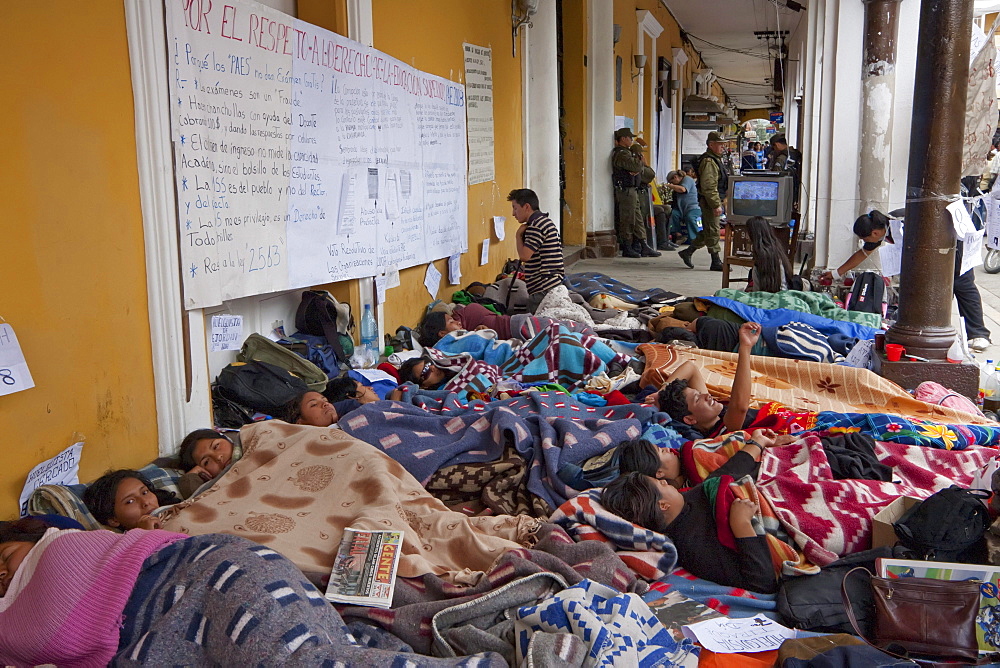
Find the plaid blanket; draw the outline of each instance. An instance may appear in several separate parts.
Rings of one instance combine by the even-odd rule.
[[[124,612],[118,652],[113,666],[165,665],[271,665],[304,666],[337,665],[366,666],[406,665],[421,666],[507,666],[499,655],[487,653],[464,659],[435,659],[416,655],[400,642],[383,636],[383,645],[362,644],[346,630],[342,618],[293,564],[272,550],[239,537],[213,534],[180,541],[163,549],[147,559]]]
[[[596,337],[573,332],[557,322],[552,322],[523,345],[511,351],[507,359],[500,363],[499,356],[510,347],[495,346],[485,337],[472,334],[457,337],[449,334],[437,346],[426,351],[436,366],[455,374],[442,389],[452,392],[492,396],[496,384],[504,378],[527,384],[557,383],[568,389],[581,389],[591,377],[606,372],[608,363],[627,364],[631,358],[616,352]],[[489,351],[491,359],[497,359],[497,363],[491,364],[475,357],[482,351]],[[470,348],[452,356],[440,349],[445,348]]]
[[[769,448],[763,456],[756,487],[771,503],[777,516],[794,542],[810,562],[823,566],[844,555],[867,549],[870,545],[873,517],[886,506],[903,495],[922,499],[951,485],[968,486],[976,472],[988,461],[998,456],[997,449],[973,446],[959,452],[894,443],[876,442],[876,455],[882,463],[892,467],[899,484],[874,480],[835,480],[818,434],[806,433],[795,443],[786,446]]]
[[[524,396],[484,404],[478,402],[470,408],[437,414],[400,402],[368,404],[352,412],[339,423],[343,431],[375,446],[397,461],[423,484],[442,467],[458,464],[491,462],[500,459],[508,443],[529,465],[527,490],[554,508],[577,493],[557,475],[563,463],[578,464],[625,440],[638,438],[642,432],[642,425],[653,417],[654,409],[633,404],[592,408],[562,393],[530,393]]]
[[[619,557],[638,575],[648,580],[656,580],[670,573],[676,564],[677,554],[673,542],[666,536],[627,521],[605,509],[600,502],[602,489],[593,489],[582,493],[562,504],[551,517],[551,521],[564,528],[568,534],[578,541],[597,541],[613,545]]]

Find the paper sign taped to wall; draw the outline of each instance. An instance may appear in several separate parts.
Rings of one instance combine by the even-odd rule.
[[[210,352],[237,351],[241,349],[243,337],[242,333],[243,325],[243,317],[239,315],[216,315],[211,317]]]
[[[386,286],[386,276],[383,274],[375,277],[376,298],[377,304],[385,304]]]
[[[440,272],[433,263],[428,263],[424,280],[425,289],[426,287],[432,298],[437,298],[437,294],[439,289],[442,276]]]
[[[386,269],[385,275],[386,277],[386,289],[398,287],[401,284],[399,271],[398,267],[394,266]]]
[[[461,281],[460,254],[457,253],[450,256],[448,260],[449,276],[449,283],[452,285],[459,285]]]
[[[20,513],[22,517],[27,515],[27,506],[29,498],[36,488],[43,485],[72,485],[79,484],[78,474],[83,442],[78,442],[70,446],[54,457],[35,466],[29,473],[19,499]]]
[[[482,248],[480,262],[480,266],[486,265],[489,260],[489,256],[490,238],[485,238],[482,243]]]
[[[503,241],[505,238],[505,224],[506,218],[503,216],[493,216],[494,231],[499,241]]]
[[[3,323],[0,327],[0,396],[14,393],[34,387],[34,383],[16,336],[13,329],[9,324]]]

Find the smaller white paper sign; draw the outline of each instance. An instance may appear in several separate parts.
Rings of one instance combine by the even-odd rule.
[[[985,234],[985,230],[979,230],[966,235],[963,241],[963,253],[961,261],[960,275],[963,275],[975,267],[983,264],[982,252],[983,240]]]
[[[482,244],[482,248],[480,262],[480,266],[486,265],[489,260],[489,255],[490,239],[488,238],[483,240]]]
[[[400,284],[400,277],[398,268],[394,266],[393,267],[387,268],[385,273],[386,279],[386,288],[388,289],[398,287]]]
[[[717,618],[682,627],[683,636],[697,641],[705,648],[717,653],[738,653],[747,652],[752,653],[778,649],[785,639],[796,638],[796,632],[762,615],[757,615],[750,618],[731,619],[727,618]]]
[[[461,257],[460,253],[455,253],[449,257],[448,261],[449,275],[449,283],[452,285],[456,285],[460,284],[461,278],[460,257]]]
[[[433,263],[428,263],[424,279],[424,284],[432,298],[437,298],[437,294],[439,289],[442,276],[440,272]]]
[[[19,499],[20,512],[21,516],[27,515],[27,506],[29,498],[35,489],[43,485],[74,485],[79,483],[78,474],[83,442],[76,442],[54,457],[35,466],[29,473]]]
[[[380,275],[375,277],[376,298],[377,304],[385,304],[386,284],[386,275]]]
[[[494,231],[499,241],[503,241],[505,238],[505,226],[506,218],[503,216],[493,216]]]
[[[10,324],[2,323],[0,327],[0,396],[14,393],[34,387],[34,383],[18,341],[13,329]]]
[[[210,351],[215,352],[237,350],[241,349],[243,322],[243,317],[239,315],[216,315],[211,317],[211,328]]]
[[[959,238],[964,238],[967,234],[977,231],[971,217],[962,200],[958,200],[950,204],[945,208],[952,214],[953,223],[956,234]]]

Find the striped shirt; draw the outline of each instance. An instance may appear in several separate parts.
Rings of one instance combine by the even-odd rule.
[[[531,258],[523,262],[525,280],[529,294],[544,293],[563,282],[565,271],[561,241],[558,229],[545,213],[537,211],[529,217],[523,236],[523,245],[533,251]]]

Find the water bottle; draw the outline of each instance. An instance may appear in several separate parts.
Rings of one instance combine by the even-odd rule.
[[[980,368],[980,374],[978,398],[978,402],[980,406],[984,406],[986,400],[992,398],[999,388],[998,381],[994,371],[994,360],[988,359]]]
[[[372,350],[376,350],[377,334],[377,327],[376,322],[372,313],[370,304],[364,304],[364,313],[361,322],[361,345]]]

